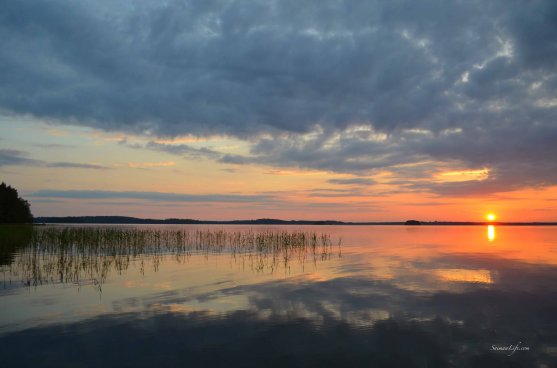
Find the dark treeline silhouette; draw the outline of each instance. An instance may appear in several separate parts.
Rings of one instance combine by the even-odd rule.
[[[261,219],[243,220],[216,221],[208,220],[182,219],[175,218],[163,219],[149,219],[121,216],[70,216],[68,217],[37,217],[34,219],[35,223],[53,223],[64,224],[68,223],[79,224],[83,223],[96,224],[204,224],[243,225],[387,225],[404,224],[401,222],[378,222],[374,223],[368,222],[363,222],[359,223],[353,222],[346,222],[331,220],[291,220],[269,219],[265,218]]]
[[[416,220],[407,220],[405,223],[405,225],[421,225],[421,222]]]
[[[443,221],[420,221],[416,220],[385,222],[348,222],[332,220],[292,220],[270,219],[235,220],[221,221],[171,218],[167,219],[159,219],[139,218],[123,216],[70,216],[66,217],[35,217],[33,222],[43,224],[150,224],[208,224],[231,225],[419,225],[442,226],[483,226],[487,225],[508,226],[557,226],[557,222],[465,222]]]
[[[33,217],[30,210],[30,206],[28,202],[20,197],[16,189],[2,182],[0,185],[0,223],[33,223]]]

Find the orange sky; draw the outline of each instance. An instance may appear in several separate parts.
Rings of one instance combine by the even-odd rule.
[[[483,221],[488,212],[496,213],[498,221],[556,221],[557,186],[511,191],[478,196],[470,195],[443,196],[430,191],[411,188],[397,183],[400,173],[384,169],[362,176],[321,170],[280,167],[271,165],[223,163],[209,157],[185,157],[133,146],[145,143],[144,137],[109,134],[87,128],[56,127],[34,122],[24,122],[16,128],[3,127],[4,137],[11,137],[2,143],[7,149],[16,150],[21,147],[28,147],[29,153],[24,159],[46,162],[78,161],[92,167],[56,167],[42,163],[22,163],[1,168],[3,180],[19,189],[21,194],[30,201],[35,216],[99,215],[122,215],[157,218],[171,217],[219,220],[265,218],[361,221],[400,221],[408,219],[462,221]],[[486,180],[490,170],[450,170],[442,171],[435,168],[426,174],[412,180],[417,183],[460,183]],[[231,153],[240,153],[249,151],[249,142],[225,137],[217,137],[197,140],[191,137],[168,141],[167,144],[191,144]],[[184,194],[190,197],[160,198],[159,193],[177,195]]]

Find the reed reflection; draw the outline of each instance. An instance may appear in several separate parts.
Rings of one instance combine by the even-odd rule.
[[[489,242],[493,242],[494,241],[496,237],[495,226],[493,225],[488,225],[487,230],[487,237]]]
[[[25,245],[19,244],[18,253],[10,255],[8,264],[3,265],[0,270],[7,276],[3,279],[4,286],[18,280],[27,286],[58,283],[80,285],[84,283],[92,283],[102,292],[102,286],[112,272],[123,273],[132,265],[136,265],[143,275],[146,266],[157,271],[163,261],[171,259],[181,264],[186,263],[189,257],[197,255],[205,256],[223,254],[228,254],[235,261],[257,272],[273,272],[280,268],[287,269],[293,260],[301,263],[328,260],[336,251],[340,257],[340,240],[335,241],[327,234],[298,231],[231,231],[207,229],[183,230],[161,230],[89,227],[42,227],[33,229],[26,240]]]

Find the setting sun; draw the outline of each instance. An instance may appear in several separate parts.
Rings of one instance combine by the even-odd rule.
[[[494,221],[496,218],[496,216],[492,213],[490,213],[486,215],[487,220],[490,221]]]

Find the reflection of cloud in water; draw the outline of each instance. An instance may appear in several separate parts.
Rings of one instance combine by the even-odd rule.
[[[228,366],[322,366],[461,367],[506,367],[557,366],[552,347],[557,346],[557,267],[546,245],[534,247],[537,254],[527,257],[520,243],[504,243],[508,229],[501,230],[496,247],[486,247],[484,228],[477,228],[482,243],[472,243],[468,249],[459,237],[446,248],[436,245],[410,247],[405,244],[371,243],[369,247],[349,247],[337,261],[320,263],[310,271],[282,275],[247,272],[230,266],[239,264],[233,257],[223,254],[209,258],[216,266],[210,268],[204,254],[187,256],[188,268],[170,260],[171,255],[161,254],[158,271],[143,278],[132,278],[135,283],[125,283],[102,294],[103,299],[116,294],[104,316],[58,326],[62,320],[56,320],[49,326],[34,326],[18,332],[5,332],[0,337],[0,352],[8,366],[37,364],[44,366],[48,356],[64,357],[60,365],[73,366],[85,360],[95,366],[109,365],[156,366],[163,362],[169,365],[222,366],[223,359]],[[532,349],[528,352],[518,352],[511,357],[490,350],[491,346],[515,344],[519,341]],[[546,254],[549,262],[536,262]],[[70,343],[73,351],[68,355],[66,348]]]
[[[515,326],[516,312],[527,309],[523,320],[535,319],[542,315],[544,309],[557,308],[557,269],[538,269],[517,262],[496,264],[494,271],[497,276],[497,282],[480,287],[474,278],[457,272],[459,289],[412,290],[400,287],[394,282],[362,277],[342,277],[318,282],[295,278],[249,285],[232,286],[209,292],[188,290],[154,294],[142,300],[140,304],[149,309],[153,304],[195,306],[195,310],[212,309],[212,305],[221,304],[246,296],[244,302],[229,308],[228,313],[239,309],[254,311],[269,316],[295,316],[308,319],[320,324],[333,320],[340,320],[356,325],[370,325],[377,321],[395,316],[405,316],[412,319],[429,320],[441,317],[454,321],[463,321],[476,324],[490,314],[494,317],[508,316],[508,320],[500,322]],[[127,311],[129,300],[123,299],[118,302],[118,310]],[[555,318],[546,314],[549,323],[555,324]],[[516,270],[524,270],[518,279]],[[489,260],[483,260],[481,264],[485,267]],[[472,258],[471,264],[481,262]]]
[[[340,366],[441,367],[510,367],[552,366],[557,362],[548,348],[557,344],[557,327],[553,313],[557,305],[555,295],[530,294],[526,304],[523,294],[490,290],[473,290],[459,294],[444,292],[425,296],[364,279],[339,279],[300,285],[288,282],[276,282],[245,288],[229,288],[224,294],[250,294],[250,310],[225,313],[195,311],[183,303],[159,304],[149,312],[99,317],[79,323],[33,329],[0,336],[0,353],[8,366],[49,366],[48,356],[61,357],[55,363],[70,366],[86,361],[93,366],[153,366],[163,362],[168,365],[219,366],[225,361],[227,366],[255,367],[260,366]],[[518,342],[531,347],[531,351],[518,353],[511,357],[489,350],[493,344],[508,344]],[[360,319],[367,310],[370,323],[354,323],[350,321],[352,313],[360,313]],[[315,315],[323,316],[316,326]],[[70,344],[73,349],[70,355],[66,349]],[[382,315],[382,310],[390,310],[389,315]],[[517,320],[517,310],[521,318]]]
[[[439,269],[435,271],[437,275],[442,281],[457,282],[468,282],[487,283],[489,284],[493,282],[491,276],[490,270],[462,269]]]

